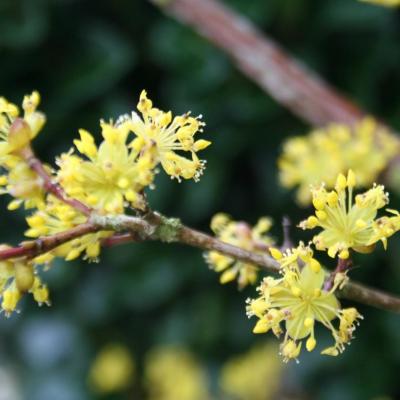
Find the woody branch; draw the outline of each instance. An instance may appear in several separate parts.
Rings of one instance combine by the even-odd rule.
[[[0,251],[0,259],[2,260],[20,257],[34,257],[47,252],[62,244],[81,236],[102,230],[111,230],[118,233],[102,243],[107,246],[139,240],[159,240],[165,242],[173,242],[180,243],[205,250],[213,250],[238,260],[258,265],[270,272],[277,273],[279,269],[279,265],[270,255],[254,253],[223,242],[211,236],[183,225],[176,219],[167,218],[155,212],[149,212],[145,217],[135,217],[126,215],[104,216],[92,214],[87,223],[61,233],[33,241],[23,242],[19,246]],[[379,308],[400,313],[400,298],[375,289],[369,288],[361,284],[349,281],[339,293],[341,297]]]

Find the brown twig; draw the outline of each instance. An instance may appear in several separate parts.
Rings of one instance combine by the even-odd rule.
[[[60,245],[87,234],[104,230],[116,231],[115,235],[102,241],[103,246],[111,246],[132,241],[143,240],[160,240],[164,242],[175,242],[184,244],[204,250],[213,250],[238,260],[258,265],[270,272],[275,273],[279,271],[279,263],[268,255],[254,253],[221,241],[211,236],[183,225],[175,219],[169,219],[155,212],[151,212],[143,218],[124,215],[108,216],[91,215],[89,222],[63,232],[36,240],[24,242],[17,247],[0,250],[0,260],[24,257],[32,258],[52,250]],[[338,293],[341,297],[386,310],[400,313],[400,298],[351,281]]]
[[[183,225],[176,223],[176,220],[171,220],[164,217],[157,213],[151,213],[139,223],[140,218],[123,215],[112,217],[94,217],[91,221],[95,224],[101,225],[103,229],[126,230],[137,233],[143,240],[159,240],[169,242],[177,242],[205,250],[214,250],[236,259],[246,262],[258,265],[270,272],[275,273],[279,271],[279,266],[278,262],[268,255],[253,253],[232,245],[223,242],[211,236]],[[375,307],[400,313],[400,298],[365,286],[355,282],[349,281],[342,290],[338,292],[339,296]]]
[[[101,245],[104,247],[112,247],[118,245],[140,241],[140,239],[136,233],[132,232],[127,232],[129,233],[116,234],[102,240]]]
[[[33,258],[39,255],[44,254],[63,244],[72,240],[83,236],[87,234],[99,231],[101,228],[91,223],[85,223],[65,231],[49,236],[40,238],[36,240],[22,242],[18,246],[6,248],[0,251],[0,260],[14,259],[24,257],[29,258]]]

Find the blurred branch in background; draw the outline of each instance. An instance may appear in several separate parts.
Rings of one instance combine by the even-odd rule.
[[[161,7],[165,12],[193,28],[233,58],[239,69],[248,77],[256,83],[277,101],[307,122],[317,126],[324,125],[330,122],[340,122],[352,124],[358,121],[364,114],[362,110],[337,92],[299,62],[288,55],[272,40],[258,30],[246,19],[219,2],[214,0],[149,0]]]

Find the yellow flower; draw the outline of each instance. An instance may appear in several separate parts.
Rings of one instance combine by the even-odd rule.
[[[273,240],[266,234],[269,230],[272,224],[271,219],[264,217],[259,219],[257,224],[253,228],[246,223],[234,221],[226,214],[220,213],[214,216],[211,222],[211,228],[215,233],[217,238],[224,242],[240,247],[246,250],[258,253],[265,253],[269,251],[269,246],[273,244]],[[235,260],[229,257],[215,251],[209,251],[205,256],[207,262],[211,268],[218,272],[222,272],[220,279],[221,284],[229,282],[237,278],[239,287],[241,289],[248,285],[256,283],[258,268],[256,265]]]
[[[279,389],[282,372],[282,364],[278,356],[276,346],[271,343],[266,343],[262,345],[257,345],[252,348],[245,354],[233,357],[226,362],[221,369],[220,386],[224,394],[238,400],[269,400],[275,398]]]
[[[89,382],[92,388],[97,392],[104,394],[118,392],[128,388],[132,385],[135,372],[135,363],[128,349],[124,346],[120,344],[109,344],[102,349],[96,357],[90,369],[89,378]]]
[[[26,209],[33,208],[40,208],[44,206],[45,191],[44,191],[41,178],[36,173],[32,171],[26,163],[14,157],[9,157],[3,166],[9,170],[8,174],[0,176],[0,194],[8,193],[14,198],[8,205],[8,210],[14,210],[19,208],[23,203]]]
[[[58,160],[59,169],[58,174],[58,180],[69,196],[76,198],[88,205],[107,213],[119,213],[123,212],[125,205],[129,204],[136,208],[143,208],[143,198],[141,193],[145,187],[151,185],[154,176],[153,169],[155,165],[152,153],[153,152],[128,146],[127,142],[129,131],[126,123],[116,124],[101,122],[103,140],[98,149],[91,134],[84,130],[80,130],[80,140],[75,140],[74,143],[80,153],[86,157],[85,159],[70,152],[62,155]]]
[[[377,122],[370,117],[366,117],[353,127],[340,124],[332,124],[323,129],[313,131],[308,135],[289,139],[284,145],[283,152],[278,162],[280,173],[280,180],[283,186],[290,188],[297,186],[297,198],[301,205],[308,205],[311,201],[309,187],[324,182],[329,189],[334,187],[336,178],[339,173],[345,173],[351,168],[357,176],[357,187],[367,187],[371,185],[393,157],[400,152],[400,142],[396,137],[377,125]]]
[[[260,296],[253,300],[248,300],[247,312],[249,317],[255,316],[259,319],[253,330],[254,333],[264,333],[272,330],[275,335],[279,336],[285,331],[283,342],[280,347],[283,360],[286,362],[299,356],[304,342],[307,350],[311,352],[315,349],[317,343],[314,330],[315,322],[318,322],[330,330],[335,342],[329,351],[325,349],[322,354],[336,355],[344,351],[345,345],[351,340],[357,319],[363,318],[354,308],[342,309],[334,294],[336,289],[341,281],[337,279],[332,289],[326,292],[323,287],[326,275],[323,269],[315,273],[310,264],[301,260],[302,270],[297,259],[296,265],[292,264],[290,269],[282,269],[283,278],[277,279],[266,277],[258,289]],[[339,327],[335,327],[332,321],[339,318]]]
[[[23,117],[19,117],[19,112],[18,107],[1,97],[0,100],[0,165],[3,169],[4,173],[0,178],[0,194],[8,193],[15,198],[7,207],[11,210],[16,210],[23,202],[26,208],[31,208],[43,206],[44,201],[44,193],[42,189],[42,181],[29,167],[25,161],[21,158],[21,152],[29,145],[31,140],[37,135],[42,128],[45,122],[45,116],[41,112],[35,111],[40,102],[40,97],[37,91],[24,97],[22,107],[24,111]]]
[[[197,152],[204,149],[209,146],[211,142],[202,139],[195,141],[194,136],[197,132],[202,132],[205,124],[200,120],[201,116],[195,117],[191,117],[189,113],[179,116],[173,118],[171,112],[165,112],[153,107],[152,101],[148,99],[146,91],[142,91],[137,107],[142,115],[142,119],[137,113],[133,112],[131,116],[123,118],[128,122],[132,131],[137,137],[131,144],[132,147],[139,148],[145,147],[154,148],[156,156],[157,162],[160,162],[166,173],[179,181],[183,178],[197,181],[202,174],[205,166],[205,161],[198,159]],[[181,156],[185,152],[190,152],[191,159]]]
[[[40,96],[38,92],[34,91],[31,95],[25,95],[22,106],[24,113],[23,117],[19,119],[19,111],[17,106],[9,102],[4,98],[0,96],[0,156],[5,156],[22,148],[28,144],[39,132],[45,123],[46,119],[43,113],[36,111],[37,107],[40,102]]]
[[[205,372],[202,367],[192,354],[183,348],[175,346],[166,346],[152,349],[146,357],[144,377],[149,400],[176,400],[180,399],[185,400],[206,400],[209,398],[208,391],[208,380]]]
[[[31,293],[35,301],[40,305],[45,304],[50,305],[49,296],[47,286],[43,284],[38,274],[37,267],[34,263],[23,260],[9,260],[5,261],[0,261],[0,285],[1,309],[8,318],[17,308],[19,302],[25,293]],[[0,250],[5,250],[10,246],[4,245],[0,245]]]
[[[400,6],[400,0],[361,0],[359,1],[370,3],[384,6],[389,7],[393,7]]]
[[[340,258],[344,259],[348,258],[350,249],[360,252],[367,252],[373,249],[373,245],[380,240],[386,245],[387,238],[400,228],[398,216],[390,218],[386,217],[376,219],[377,211],[388,203],[388,194],[384,192],[384,186],[375,184],[372,189],[355,197],[355,203],[353,203],[353,189],[356,183],[356,178],[351,169],[346,177],[340,173],[336,181],[335,190],[327,191],[323,185],[312,190],[313,204],[316,210],[315,215],[311,216],[299,225],[304,229],[312,229],[316,227],[322,228],[322,232],[315,236],[313,240],[318,250],[327,250],[330,257],[335,257],[338,253]]]
[[[37,211],[25,219],[30,227],[25,233],[26,236],[35,238],[45,236],[50,236],[67,230],[86,222],[88,217],[84,215],[68,205],[51,196],[47,199],[46,208]],[[78,258],[82,253],[86,253],[84,257],[90,260],[97,260],[100,253],[101,240],[111,235],[113,232],[101,231],[100,232],[88,234],[70,241],[61,245],[47,253],[35,258],[35,262],[42,263],[49,262],[55,257],[61,257],[68,261]]]

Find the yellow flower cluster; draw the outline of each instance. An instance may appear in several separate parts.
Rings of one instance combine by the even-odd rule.
[[[280,381],[283,369],[281,361],[278,356],[276,346],[271,343],[266,343],[261,345],[257,345],[252,348],[246,353],[229,359],[222,367],[219,382],[223,393],[233,399],[242,400],[268,400],[276,398],[277,393],[280,386]]]
[[[211,142],[204,140],[194,140],[194,135],[202,130],[204,123],[188,114],[172,118],[171,112],[164,112],[154,107],[143,90],[137,107],[142,114],[143,119],[134,111],[131,116],[122,116],[114,123],[101,122],[103,140],[97,149],[93,136],[85,130],[80,130],[80,140],[75,140],[74,144],[82,156],[75,155],[73,150],[64,154],[58,159],[59,171],[57,175],[61,185],[69,195],[98,210],[109,213],[121,213],[127,205],[140,209],[144,208],[143,190],[152,184],[157,166],[160,162],[165,171],[173,178],[198,180],[204,168],[204,161],[199,160],[196,153],[208,146]],[[182,156],[176,152],[190,152],[191,160]]]
[[[1,309],[5,314],[6,316],[10,316],[12,312],[16,310],[20,300],[25,293],[31,293],[35,301],[40,305],[45,304],[50,305],[49,293],[46,285],[42,283],[37,271],[37,266],[33,263],[22,259],[20,260],[16,259],[11,261],[0,261],[0,285]],[[8,245],[0,245],[0,250],[3,250],[7,249]]]
[[[152,185],[159,163],[171,178],[198,180],[204,169],[205,162],[199,159],[197,154],[211,143],[203,139],[195,140],[195,135],[203,130],[204,124],[199,117],[193,117],[188,113],[173,118],[172,113],[162,111],[154,107],[143,90],[137,106],[140,116],[136,113],[119,117],[115,123],[100,121],[103,141],[97,146],[94,138],[88,131],[80,130],[80,138],[74,141],[75,148],[57,158],[58,170],[53,170],[47,166],[33,167],[37,162],[31,148],[31,142],[42,128],[46,120],[43,113],[36,111],[41,99],[37,91],[25,97],[22,104],[23,113],[20,117],[19,108],[5,99],[0,97],[0,166],[4,172],[0,179],[0,194],[9,194],[14,198],[7,207],[12,211],[22,205],[34,211],[26,218],[29,227],[25,236],[39,239],[58,234],[88,222],[90,210],[100,214],[114,214],[123,213],[127,207],[139,210],[146,209],[144,190]],[[101,241],[114,232],[101,231],[76,238],[28,262],[23,260],[15,265],[29,265],[29,270],[36,271],[36,265],[50,262],[54,257],[61,257],[68,261],[82,256],[94,261],[99,257]],[[22,293],[31,291],[39,303],[47,302],[47,290],[36,276],[30,287],[22,291],[18,287],[12,271],[19,269],[10,261],[4,263],[3,301],[2,308],[8,314],[14,310]],[[50,185],[58,185],[61,196],[55,197],[54,190],[46,193]],[[42,167],[48,175],[48,181],[41,171]],[[70,198],[66,202],[59,200],[66,196]],[[74,208],[74,201],[81,206]],[[85,206],[89,212],[85,214]]]
[[[138,138],[131,144],[140,148],[154,148],[156,162],[161,164],[166,173],[179,181],[183,178],[198,181],[203,172],[205,164],[205,160],[200,160],[197,155],[197,152],[204,149],[212,143],[204,139],[196,140],[193,138],[197,132],[202,132],[205,125],[201,120],[202,116],[193,117],[188,113],[173,118],[171,112],[165,112],[153,107],[152,101],[148,99],[145,91],[142,91],[139,102],[137,107],[142,115],[142,119],[137,113],[133,112],[131,116],[122,117],[122,121],[129,121],[130,129]],[[191,159],[182,156],[181,153],[190,152]]]
[[[26,208],[42,207],[44,203],[44,193],[41,180],[35,173],[31,171],[25,160],[21,156],[21,154],[44,126],[46,119],[43,113],[36,110],[40,102],[40,96],[37,91],[24,97],[22,107],[24,112],[22,117],[17,106],[0,97],[0,166],[5,173],[0,178],[0,194],[8,193],[15,199],[9,203],[8,209],[14,210],[24,203]]]
[[[362,318],[355,308],[342,309],[334,293],[343,281],[343,274],[337,274],[333,287],[329,290],[323,289],[326,273],[320,266],[319,262],[313,258],[313,251],[301,244],[299,247],[283,254],[276,250],[273,254],[280,264],[282,277],[277,279],[270,277],[266,277],[258,288],[259,298],[248,300],[247,313],[249,317],[255,316],[259,319],[254,328],[253,333],[264,333],[270,330],[278,337],[284,333],[284,338],[279,350],[285,362],[298,358],[304,341],[306,349],[310,352],[314,350],[317,343],[315,335],[315,322],[318,322],[330,330],[335,344],[322,350],[321,354],[335,356],[344,351],[345,347],[351,340],[358,319]],[[339,319],[339,324],[335,328],[334,321]]]
[[[115,393],[126,389],[132,386],[136,369],[134,361],[128,349],[123,345],[116,343],[112,343],[103,348],[96,357],[90,370],[89,375],[89,382],[94,391],[103,394]]]
[[[283,152],[278,162],[280,173],[280,180],[283,186],[290,188],[297,186],[297,198],[300,204],[307,205],[311,202],[309,187],[325,182],[327,188],[333,188],[336,177],[339,173],[344,173],[351,168],[358,177],[357,186],[366,187],[371,185],[393,157],[400,151],[400,141],[378,125],[376,121],[368,116],[353,127],[340,124],[332,124],[323,129],[312,131],[309,135],[291,138],[284,144]]]
[[[359,1],[370,3],[384,6],[389,7],[393,7],[400,6],[400,0],[361,0]]]
[[[154,349],[147,355],[145,363],[145,371],[144,378],[149,400],[175,400],[179,399],[202,400],[206,400],[209,398],[208,391],[208,381],[206,372],[195,358],[189,352],[182,348],[175,346],[164,346]]]
[[[253,228],[244,222],[239,222],[232,220],[227,214],[219,213],[214,216],[211,222],[211,228],[218,238],[222,241],[256,253],[267,253],[270,246],[274,243],[271,237],[265,234],[270,230],[272,223],[271,219],[262,216]],[[223,284],[231,281],[237,278],[239,287],[241,289],[248,285],[256,283],[258,269],[257,265],[235,260],[216,251],[210,251],[205,256],[207,262],[211,268],[217,272],[221,272],[220,281]]]
[[[315,208],[315,215],[310,216],[299,225],[304,229],[312,229],[318,227],[322,228],[321,232],[312,239],[318,250],[327,250],[329,257],[335,257],[337,253],[341,259],[349,258],[350,249],[363,253],[372,251],[377,241],[382,241],[386,249],[387,239],[400,229],[400,217],[396,211],[390,210],[395,215],[377,218],[377,211],[388,204],[388,196],[382,185],[375,185],[369,190],[356,196],[353,204],[353,189],[356,185],[356,175],[350,170],[346,177],[341,173],[337,178],[334,190],[328,191],[323,185],[312,189],[313,204]]]

